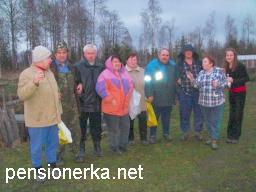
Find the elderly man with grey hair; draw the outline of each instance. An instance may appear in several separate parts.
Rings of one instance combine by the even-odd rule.
[[[96,59],[97,55],[97,47],[92,44],[87,44],[83,49],[84,55],[83,59],[75,65],[75,77],[76,91],[78,95],[80,114],[81,139],[80,142],[80,149],[76,159],[77,162],[84,162],[85,156],[85,143],[87,131],[87,120],[89,119],[90,132],[91,134],[94,146],[94,154],[97,156],[102,156],[102,152],[100,144],[101,140],[101,99],[96,92],[95,88],[98,77],[103,70],[103,65],[99,63]]]

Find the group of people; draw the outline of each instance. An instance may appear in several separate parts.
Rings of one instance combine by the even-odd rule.
[[[62,120],[71,131],[74,141],[70,148],[75,157],[76,162],[84,162],[87,136],[87,127],[89,128],[96,156],[103,156],[101,145],[102,129],[102,114],[107,126],[107,133],[110,151],[114,154],[121,154],[126,152],[129,144],[134,142],[134,120],[129,117],[129,105],[135,90],[140,94],[140,112],[137,116],[141,144],[153,144],[157,142],[157,127],[150,127],[149,138],[147,131],[147,115],[146,102],[151,103],[157,119],[161,121],[163,129],[163,137],[168,143],[172,140],[170,133],[170,119],[172,108],[178,97],[180,114],[180,128],[182,132],[181,140],[185,141],[189,138],[190,124],[190,117],[193,110],[194,117],[193,122],[196,140],[202,141],[203,123],[208,127],[209,139],[205,142],[211,145],[212,149],[218,149],[217,141],[219,138],[225,100],[224,88],[229,88],[230,111],[227,135],[227,143],[238,143],[241,132],[243,113],[246,95],[246,88],[245,84],[249,79],[245,66],[237,61],[237,55],[235,50],[230,48],[225,51],[224,68],[217,67],[213,58],[209,55],[203,56],[202,61],[191,44],[185,45],[178,56],[177,63],[171,59],[169,49],[161,48],[157,58],[150,61],[144,69],[138,65],[138,55],[133,52],[129,54],[126,60],[126,65],[123,65],[118,55],[112,55],[106,61],[104,67],[97,59],[97,46],[88,43],[83,49],[83,56],[82,60],[73,65],[68,58],[68,45],[63,41],[56,46],[53,60],[51,51],[44,46],[36,46],[32,52],[32,65],[20,74],[18,86],[18,96],[24,103],[25,123],[29,133],[31,158],[33,167],[39,170],[42,166],[42,150],[45,145],[47,162],[53,168],[64,163],[64,153],[66,145],[59,146],[58,130],[57,126]],[[80,142],[77,141],[80,126]]]

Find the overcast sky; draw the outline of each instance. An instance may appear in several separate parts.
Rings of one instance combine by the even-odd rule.
[[[181,36],[182,32],[188,32],[193,31],[196,26],[204,26],[205,23],[210,13],[214,11],[216,15],[216,26],[217,24],[216,38],[222,41],[224,38],[225,34],[224,24],[227,14],[230,14],[236,21],[238,27],[238,31],[241,31],[241,24],[243,19],[247,14],[251,14],[254,18],[256,24],[256,0],[159,0],[160,5],[162,9],[161,17],[163,21],[170,21],[175,17],[175,36],[176,38]],[[107,0],[107,6],[112,10],[116,10],[124,23],[129,30],[133,39],[133,44],[136,45],[138,44],[138,38],[142,31],[142,27],[140,18],[140,14],[143,10],[147,8],[148,0]]]

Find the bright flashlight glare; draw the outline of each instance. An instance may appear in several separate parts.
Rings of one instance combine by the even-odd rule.
[[[155,78],[157,81],[164,79],[163,78],[163,73],[159,71],[157,73],[156,71]]]
[[[144,80],[147,82],[151,81],[151,76],[147,75],[145,75]]]

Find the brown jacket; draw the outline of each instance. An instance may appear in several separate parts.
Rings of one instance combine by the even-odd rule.
[[[135,70],[134,68],[134,70],[129,67],[128,66],[127,64],[125,67],[127,71],[131,77],[133,81],[135,86],[135,90],[139,92],[141,94],[141,98],[140,103],[141,111],[146,111],[146,103],[145,96],[144,85],[145,87],[144,82],[144,69],[138,66]]]
[[[24,101],[24,110],[25,122],[26,126],[34,128],[39,127],[44,127],[54,125],[60,123],[61,119],[62,108],[61,103],[59,99],[59,93],[57,84],[53,74],[50,70],[44,72],[45,77],[39,84],[37,87],[33,82],[33,78],[36,72],[36,67],[32,65],[32,66],[26,69],[20,74],[18,86],[18,95],[21,100]]]

